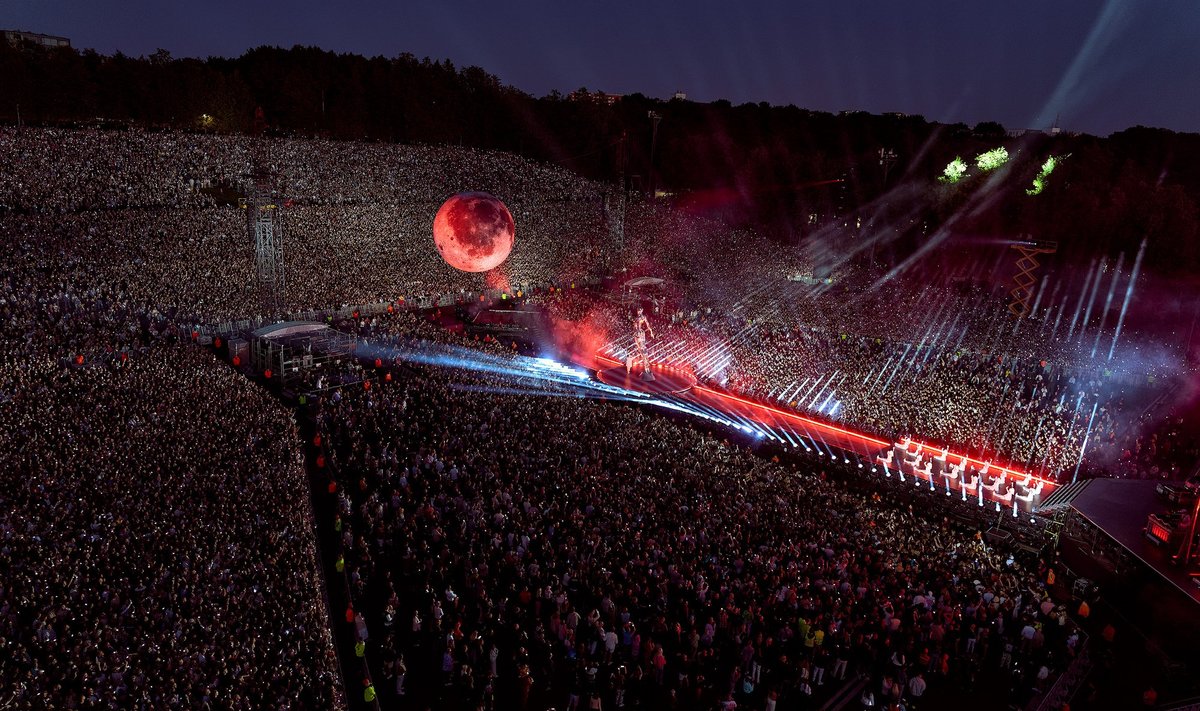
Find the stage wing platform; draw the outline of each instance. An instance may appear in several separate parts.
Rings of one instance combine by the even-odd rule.
[[[1043,494],[1053,490],[1054,485],[1018,471],[907,439],[901,442],[891,442],[811,417],[698,384],[688,394],[689,399],[764,425],[811,451],[834,456],[834,450],[855,454],[864,465],[880,469],[885,476],[897,476],[916,485],[926,486],[959,496],[964,500],[971,499],[1006,510],[1031,512]],[[999,493],[997,481],[1007,481],[1006,493]]]
[[[1164,507],[1155,490],[1156,482],[1150,481],[1107,479],[1096,479],[1071,502],[1071,507],[1090,523],[1111,538],[1195,602],[1200,603],[1200,589],[1182,569],[1170,564],[1168,550],[1154,544],[1146,535],[1145,529],[1149,515],[1163,511]]]
[[[778,441],[829,457],[838,456],[848,463],[852,454],[862,465],[880,470],[883,476],[893,476],[967,499],[973,499],[1001,510],[1031,512],[1056,488],[1055,484],[998,463],[985,461],[909,439],[899,442],[892,442],[774,405],[757,401],[723,390],[698,383],[696,376],[685,370],[667,366],[651,365],[656,380],[647,382],[639,378],[640,366],[628,373],[623,363],[602,354],[595,354],[593,362],[601,367],[595,373],[604,384],[665,397],[677,396],[680,400],[698,404],[769,428]],[[1003,493],[994,487],[1004,485]]]

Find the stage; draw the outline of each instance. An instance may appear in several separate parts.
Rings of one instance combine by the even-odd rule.
[[[645,380],[641,377],[642,369],[636,366],[631,372],[622,365],[596,371],[597,379],[608,385],[653,395],[681,395],[686,393],[697,384],[697,379],[688,372],[671,368],[651,367],[654,380]]]
[[[640,367],[628,373],[623,363],[596,353],[591,364],[598,380],[608,385],[663,398],[721,413],[735,426],[752,423],[754,430],[781,443],[828,459],[840,459],[845,463],[856,462],[863,467],[875,470],[881,476],[892,476],[923,486],[945,491],[964,500],[972,499],[1005,510],[1029,513],[1056,488],[1056,483],[1037,478],[997,461],[984,461],[913,440],[896,443],[831,422],[820,420],[777,405],[757,401],[699,383],[693,374],[683,369],[653,365],[654,381],[644,381],[639,377]],[[984,472],[1040,488],[1032,500],[997,496],[985,487],[961,486],[962,478],[942,476],[930,471],[927,463],[936,458],[943,463],[962,465],[965,477]],[[898,449],[926,466],[912,467],[886,457]]]

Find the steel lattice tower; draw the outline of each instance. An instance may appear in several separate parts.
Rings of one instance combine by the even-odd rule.
[[[259,173],[254,176],[251,197],[248,203],[248,229],[254,236],[257,285],[261,295],[262,303],[269,313],[276,314],[281,311],[284,303],[285,277],[283,242],[283,227],[279,212],[279,206],[276,202],[272,191],[270,178],[265,174]]]
[[[269,144],[265,135],[265,120],[262,109],[258,108],[255,115],[254,130],[255,136],[252,140],[252,167],[247,204],[247,231],[253,239],[255,247],[256,275],[257,287],[263,307],[271,316],[281,314],[284,305],[285,277],[283,242],[284,233],[279,204],[273,188],[273,174],[270,168]]]

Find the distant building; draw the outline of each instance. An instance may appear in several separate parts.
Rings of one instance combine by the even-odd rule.
[[[1046,129],[1031,128],[1011,129],[1006,130],[1006,135],[1011,138],[1019,137],[1032,134],[1041,134],[1053,136],[1057,136],[1064,133],[1061,127],[1056,125]],[[1065,132],[1069,135],[1078,135],[1078,132]]]
[[[674,100],[678,100],[683,101],[687,99],[687,94],[681,90],[677,90],[672,97]]]
[[[1045,129],[1034,128],[1012,129],[1007,131],[1008,137],[1018,137],[1029,134],[1041,134],[1053,136],[1057,136],[1064,133],[1063,129],[1059,125],[1059,119],[1057,116],[1051,128]],[[1073,136],[1079,135],[1078,132],[1064,132],[1068,135]]]
[[[623,95],[619,94],[612,94],[599,91],[591,92],[584,90],[576,90],[567,95],[567,100],[577,102],[583,102],[607,105],[611,106],[621,99]]]
[[[72,46],[69,38],[16,30],[0,30],[0,34],[10,45],[17,46],[26,42],[30,42],[40,46],[48,48],[67,47]]]

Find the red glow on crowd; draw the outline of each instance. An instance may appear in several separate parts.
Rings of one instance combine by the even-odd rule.
[[[485,273],[485,282],[489,289],[498,290],[507,293],[512,293],[510,281],[504,267],[500,266]]]

